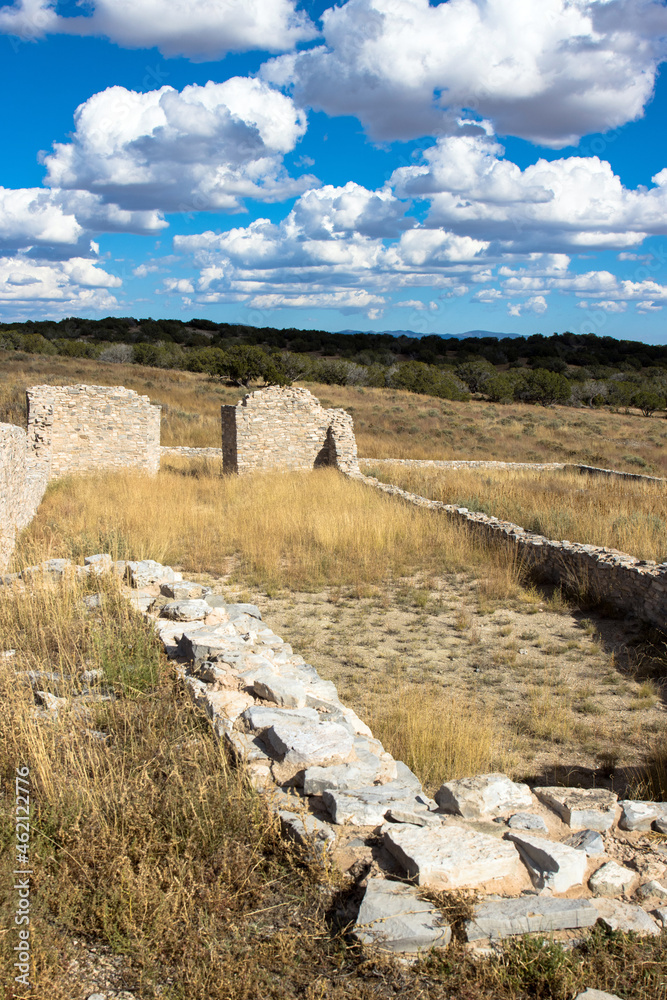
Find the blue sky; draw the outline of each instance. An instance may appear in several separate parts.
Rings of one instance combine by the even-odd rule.
[[[667,75],[659,75],[667,54],[667,6],[660,0],[350,0],[337,6],[282,0],[19,0],[0,4],[1,110],[5,154],[0,165],[0,318],[5,321],[73,315],[123,315],[209,319],[284,327],[460,333],[473,328],[524,334],[572,330],[659,343],[667,343]]]

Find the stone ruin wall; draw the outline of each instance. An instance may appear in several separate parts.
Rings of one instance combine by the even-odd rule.
[[[345,473],[359,473],[357,451],[351,414],[339,409],[325,409],[307,389],[272,387],[249,393],[235,405],[221,407],[223,467],[225,473],[245,473],[276,468],[306,470],[321,466],[333,466]]]
[[[123,387],[40,385],[27,389],[28,411],[27,432],[14,425],[0,423],[0,573],[6,570],[14,548],[17,533],[28,524],[34,515],[49,481],[66,474],[108,469],[136,468],[151,473],[158,472],[160,459],[160,407],[151,404],[149,399]]]
[[[41,447],[40,432],[47,414],[51,408],[51,461],[49,478],[57,478],[66,474],[108,469],[136,468],[154,474],[159,470],[160,454],[160,407],[151,404],[149,398],[120,386],[42,386],[34,386],[27,391],[29,447],[37,452]]]

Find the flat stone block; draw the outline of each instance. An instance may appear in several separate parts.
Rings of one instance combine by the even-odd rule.
[[[591,901],[598,911],[598,920],[611,931],[633,932],[643,936],[657,936],[661,933],[658,924],[640,906],[614,899],[593,899]]]
[[[455,824],[445,825],[438,829],[430,827],[424,828],[406,824],[385,824],[382,829],[385,847],[403,867],[409,877],[416,878],[418,884],[440,889],[473,888],[489,882],[511,876],[522,877],[525,873],[518,853],[512,844],[488,835],[477,833]]]
[[[290,724],[305,723],[319,723],[319,715],[315,709],[305,708],[296,710],[286,709],[270,706],[260,706],[256,705],[251,707],[243,713],[243,719],[252,731],[261,731],[269,728],[279,723],[286,722]]]
[[[335,723],[309,723],[305,721],[301,724],[282,721],[270,726],[265,737],[272,748],[286,764],[294,767],[305,768],[324,765],[330,762],[344,762],[353,753],[354,743],[352,735],[341,726]]]
[[[374,785],[346,790],[327,790],[322,793],[324,803],[334,823],[376,827],[383,822],[388,812],[393,808],[398,808],[412,810],[419,805],[414,790],[399,782],[388,782],[383,785]]]
[[[603,832],[611,828],[614,822],[617,802],[617,794],[605,789],[590,789],[551,787],[538,787],[533,790],[538,798],[559,814],[568,825],[577,829],[585,828]]]
[[[606,896],[610,897],[622,895],[637,878],[637,873],[622,866],[613,861],[609,861],[596,871],[589,880],[589,887],[598,896]]]
[[[178,600],[170,601],[161,608],[160,615],[165,618],[177,621],[196,621],[205,619],[211,612],[209,605],[203,600],[191,599],[193,600]]]
[[[505,775],[497,773],[466,778],[444,783],[435,795],[435,799],[442,812],[451,813],[469,819],[477,819],[531,807],[533,799],[528,785],[514,783]]]
[[[416,953],[435,947],[446,947],[451,939],[451,927],[443,921],[442,914],[429,903],[418,898],[416,890],[399,882],[392,882],[382,878],[370,878],[368,883],[353,932],[356,938],[366,945],[400,953]]]
[[[597,856],[603,854],[605,850],[603,840],[599,832],[587,829],[578,832],[567,838],[564,842],[566,845],[585,852],[587,856]]]
[[[549,888],[556,892],[565,892],[574,886],[582,883],[586,873],[587,859],[585,853],[563,844],[532,835],[511,831],[505,834],[506,838],[516,843],[536,885],[540,888]]]
[[[593,926],[598,918],[598,910],[586,899],[561,899],[538,897],[520,897],[513,899],[503,899],[484,901],[476,907],[474,918],[466,923],[466,933],[469,941],[485,938],[494,940],[514,935],[538,932],[548,932]]]
[[[622,813],[619,825],[622,829],[629,831],[649,831],[654,821],[658,819],[667,819],[667,803],[636,800],[621,800]]]
[[[622,1000],[617,995],[613,995],[607,992],[589,988],[576,996],[575,1000]]]
[[[509,818],[508,823],[509,827],[513,829],[541,831],[542,832],[548,833],[548,829],[544,820],[541,816],[529,813],[516,813]]]

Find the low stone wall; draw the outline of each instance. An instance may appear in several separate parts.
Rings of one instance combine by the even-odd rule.
[[[542,580],[561,584],[568,589],[585,593],[599,603],[605,603],[624,612],[629,613],[663,631],[667,631],[667,562],[659,564],[636,558],[616,550],[564,540],[558,541],[527,531],[518,525],[460,507],[421,497],[362,474],[351,477],[381,491],[428,510],[441,513],[470,530],[473,535],[485,544],[500,544],[514,550],[520,563]]]
[[[149,398],[119,385],[114,387],[81,385],[67,386],[40,385],[28,389],[28,447],[39,451],[39,434],[50,412],[51,458],[49,477],[56,478],[71,473],[95,471],[103,468],[114,469],[136,468],[151,473],[158,472],[160,457],[160,407],[151,404]]]
[[[568,463],[529,463],[507,462],[491,460],[429,460],[407,459],[375,459],[359,458],[366,466],[374,464],[398,464],[407,466],[449,468],[458,469],[467,468],[525,469],[539,471],[566,470],[594,476],[603,476],[621,479],[638,481],[663,485],[667,482],[664,478],[624,472],[585,465],[580,465]]]
[[[7,424],[0,424],[0,573],[5,570],[14,547],[16,531],[23,517],[26,503],[26,433],[19,427]]]
[[[351,415],[342,410],[323,408],[307,389],[270,387],[249,393],[235,405],[226,405],[221,407],[223,466],[224,473],[244,473],[275,468],[306,470],[321,466],[334,466],[347,473],[358,472],[357,452]]]
[[[221,459],[223,454],[222,448],[199,448],[184,446],[160,446],[160,453],[162,457],[170,456],[176,456],[196,458],[206,458]]]

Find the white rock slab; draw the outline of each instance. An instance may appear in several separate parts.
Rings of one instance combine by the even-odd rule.
[[[582,884],[586,872],[587,858],[586,853],[563,844],[533,835],[516,831],[508,831],[504,836],[516,844],[538,888],[548,888],[555,892],[564,892],[576,885]]]
[[[649,831],[654,820],[663,818],[667,820],[667,803],[631,800],[621,800],[622,813],[619,825],[622,829],[630,831]]]
[[[451,939],[451,928],[443,920],[441,913],[429,903],[418,898],[415,889],[398,882],[392,882],[382,878],[369,878],[353,933],[363,944],[398,953],[417,953],[435,947],[446,947]]]
[[[539,799],[559,814],[565,823],[575,829],[589,829],[603,832],[611,828],[615,819],[617,800],[616,794],[606,789],[563,788],[564,787],[537,787],[533,790]]]
[[[306,770],[304,776],[303,794],[307,796],[312,795],[320,795],[329,790],[340,790],[353,789],[373,784],[381,771],[381,763],[376,757],[376,766],[372,769],[358,762],[353,762],[346,764],[332,765],[328,767],[311,767]]]
[[[586,829],[573,834],[564,841],[566,845],[585,852],[589,857],[602,855],[605,851],[604,842],[599,832]]]
[[[315,709],[305,708],[296,710],[284,709],[271,706],[261,706],[255,705],[243,713],[243,719],[252,731],[261,731],[283,722],[290,724],[319,723],[319,714]]]
[[[642,884],[637,890],[636,896],[641,899],[649,899],[654,898],[662,900],[667,900],[667,887],[655,879]]]
[[[300,682],[285,677],[265,668],[256,674],[252,682],[252,687],[256,695],[261,698],[287,708],[301,708],[306,707],[306,690]]]
[[[379,785],[374,785],[346,790],[330,789],[322,793],[323,802],[334,823],[376,827],[382,823],[390,810],[394,808],[412,810],[421,804],[413,789],[399,781]]]
[[[528,808],[532,805],[532,797],[528,785],[513,783],[505,774],[493,773],[444,783],[435,795],[435,800],[443,812],[459,815],[467,819],[477,819]]]
[[[613,861],[609,861],[596,870],[589,880],[589,888],[598,896],[614,897],[622,895],[637,878],[637,873],[626,868]]]
[[[177,601],[201,598],[204,590],[202,585],[189,581],[184,580],[180,581],[172,581],[161,585],[160,592],[162,595]],[[209,613],[212,609],[210,604],[207,601]]]
[[[301,768],[324,765],[335,762],[344,763],[354,752],[354,741],[352,735],[341,726],[335,723],[310,723],[296,724],[281,720],[267,729],[266,740],[286,765]]]
[[[598,910],[586,899],[566,899],[531,897],[522,896],[514,899],[498,899],[482,901],[475,908],[473,919],[466,922],[466,934],[469,941],[487,938],[493,940],[530,933],[542,933],[593,926],[598,918]]]
[[[653,911],[653,913],[660,924],[665,928],[667,928],[667,907],[659,907]]]
[[[542,816],[530,813],[519,812],[512,815],[508,821],[508,826],[513,829],[540,831],[548,834],[548,828]]]
[[[643,910],[641,906],[614,899],[608,899],[596,898],[591,901],[598,911],[598,921],[612,931],[633,932],[643,936],[659,936],[661,932],[657,924],[650,915]]]
[[[205,619],[211,612],[209,605],[203,600],[194,600],[178,600],[170,601],[162,607],[160,613],[162,617],[176,621],[196,621]]]
[[[525,874],[519,855],[513,845],[489,835],[477,833],[457,824],[445,825],[436,829],[429,827],[423,828],[408,824],[385,824],[382,828],[385,847],[403,867],[409,877],[416,878],[418,884],[440,889],[474,888],[489,882],[511,876],[520,877]]]

